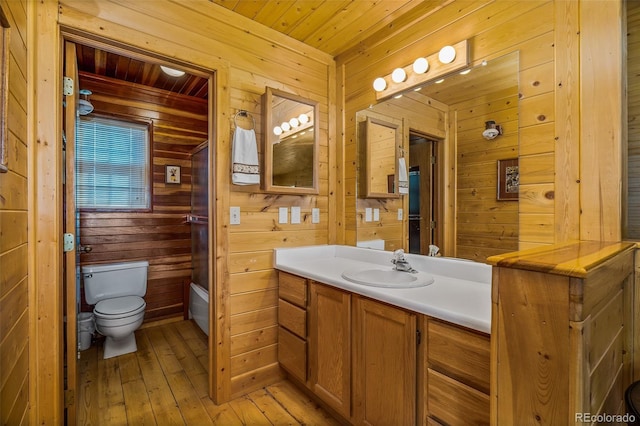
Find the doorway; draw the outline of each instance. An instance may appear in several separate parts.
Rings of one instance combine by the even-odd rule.
[[[91,306],[85,303],[78,271],[82,265],[148,260],[150,264],[147,279],[145,322],[158,320],[167,321],[187,319],[188,311],[185,289],[191,280],[191,263],[192,253],[190,225],[185,219],[191,212],[191,153],[195,147],[210,139],[211,88],[215,77],[211,73],[193,69],[184,64],[172,63],[160,58],[84,39],[76,39],[65,42],[65,76],[76,67],[73,95],[65,96],[65,141],[66,169],[65,232],[75,235],[75,249],[65,256],[66,366],[66,390],[77,393],[78,380],[77,371],[77,338],[76,319],[79,312],[92,310]],[[145,172],[147,204],[131,206],[92,204],[78,195],[77,186],[81,184],[84,195],[87,183],[79,183],[80,167],[76,148],[78,123],[89,123],[93,121],[131,123],[147,129],[149,147]],[[160,65],[186,71],[183,75],[173,77],[161,71]],[[77,408],[72,403],[66,406],[68,424],[73,424]],[[112,195],[93,196],[99,201],[112,200]],[[79,100],[88,101],[89,107],[85,102],[79,116],[77,104]],[[210,273],[210,288],[215,275]],[[98,162],[107,161],[104,154]],[[209,157],[209,165],[216,163]]]
[[[439,196],[438,162],[437,157],[439,142],[433,138],[411,130],[409,141],[409,212],[408,216],[409,228],[408,236],[410,253],[427,255],[431,246],[440,244],[438,224],[438,218],[441,207],[438,202]]]

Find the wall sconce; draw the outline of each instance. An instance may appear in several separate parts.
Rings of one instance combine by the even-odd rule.
[[[453,45],[445,46],[437,52],[425,57],[419,57],[411,64],[403,67],[396,68],[392,73],[385,76],[376,78],[373,83],[374,90],[376,91],[376,100],[380,100],[385,99],[404,91],[417,89],[422,85],[429,83],[455,72],[463,70],[468,67],[470,63],[469,44],[466,39]]]
[[[495,121],[486,121],[485,124],[485,129],[482,134],[485,139],[488,140],[492,140],[503,133],[503,130],[501,126],[496,124]]]

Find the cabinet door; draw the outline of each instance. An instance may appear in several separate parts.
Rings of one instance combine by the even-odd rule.
[[[353,296],[354,316],[353,340],[354,350],[354,418],[356,424],[377,425],[408,425],[415,424],[416,408],[416,316],[400,309],[359,297]]]
[[[351,390],[350,377],[351,343],[350,339],[351,317],[350,294],[327,286],[312,282],[309,287],[310,300],[309,317],[309,333],[308,337],[310,372],[310,386],[315,394],[346,418],[350,418],[350,404]]]

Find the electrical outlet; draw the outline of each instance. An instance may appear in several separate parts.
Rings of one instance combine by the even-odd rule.
[[[233,225],[239,225],[240,223],[240,207],[230,207],[230,224]]]
[[[301,208],[296,206],[292,206],[294,207],[291,207],[291,223],[294,224],[300,224],[301,222]]]
[[[279,209],[279,213],[278,220],[279,224],[284,224],[288,223],[288,208],[286,207],[280,207]]]
[[[314,223],[315,224],[320,223],[320,209],[318,208],[313,208],[312,211],[312,223]]]
[[[403,221],[403,209],[401,208],[399,208],[397,212],[397,220],[401,221],[402,219]]]
[[[376,207],[373,211],[373,220],[375,221],[379,221],[380,219],[380,210],[377,208]]]
[[[365,208],[365,222],[371,222],[372,220],[372,208]]]

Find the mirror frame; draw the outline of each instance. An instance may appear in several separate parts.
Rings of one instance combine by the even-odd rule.
[[[315,101],[293,94],[279,90],[267,86],[263,98],[263,103],[264,119],[263,123],[264,141],[264,162],[263,169],[262,188],[265,192],[285,194],[319,194],[318,164],[319,130],[319,103]],[[313,128],[314,134],[313,139],[313,171],[312,186],[308,187],[293,187],[273,185],[273,145],[272,141],[273,135],[272,130],[274,126],[273,122],[273,113],[272,106],[274,97],[278,97],[308,105],[313,108]]]
[[[364,148],[366,151],[364,168],[365,166],[365,191],[364,198],[399,198],[401,195],[398,190],[398,172],[399,150],[403,145],[402,140],[402,132],[399,124],[388,122],[374,117],[369,116],[362,122],[365,123],[364,139]],[[370,137],[370,124],[374,124],[394,129],[395,133],[394,150],[394,192],[381,193],[372,191],[371,187],[372,171],[372,153]]]

